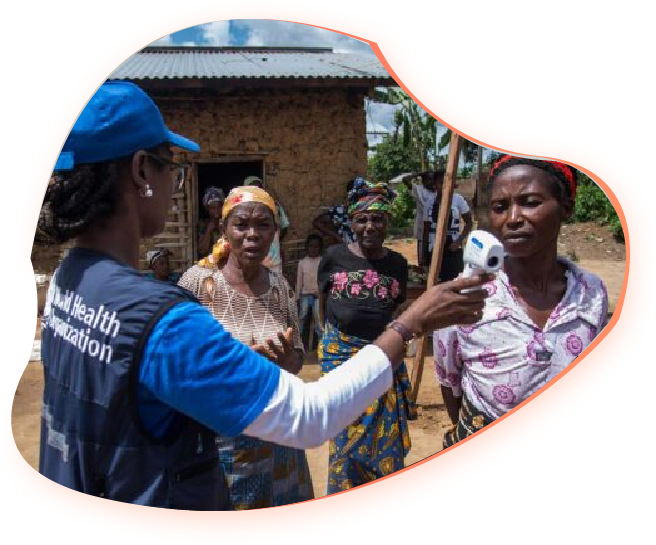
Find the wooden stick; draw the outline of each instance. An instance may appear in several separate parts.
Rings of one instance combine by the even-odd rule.
[[[462,137],[453,130],[450,142],[446,174],[444,179],[443,188],[433,250],[427,282],[427,290],[434,286],[437,280],[441,265],[447,230],[447,226],[452,200],[454,185],[457,174],[458,163]],[[412,389],[411,394],[413,402],[416,402],[423,372],[425,354],[429,337],[424,336],[417,339],[417,350],[415,354],[411,378]]]

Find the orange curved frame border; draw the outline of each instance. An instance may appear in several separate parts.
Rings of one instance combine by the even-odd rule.
[[[65,489],[38,475],[19,455],[11,433],[11,404],[5,414],[0,433],[0,449],[4,469],[13,486],[29,500],[66,518],[108,530],[144,538],[191,543],[248,543],[305,537],[360,524],[406,508],[445,492],[485,471],[527,446],[573,413],[610,381],[636,353],[646,332],[654,293],[654,275],[650,267],[638,267],[637,256],[654,254],[654,231],[647,203],[634,179],[621,165],[603,153],[583,145],[552,138],[533,136],[506,129],[475,115],[451,98],[425,73],[395,29],[376,21],[330,8],[287,2],[253,0],[202,5],[169,14],[136,30],[107,51],[79,81],[60,110],[46,138],[33,171],[20,220],[16,253],[20,274],[29,284],[34,284],[30,261],[30,251],[39,209],[55,159],[80,109],[111,71],[133,53],[162,36],[193,25],[224,19],[273,19],[316,26],[368,42],[394,79],[428,112],[466,138],[485,146],[516,154],[558,160],[577,167],[597,181],[613,202],[623,225],[626,238],[627,262],[624,284],[614,317],[595,342],[571,365],[536,394],[495,423],[453,447],[386,478],[345,492],[290,506],[253,511],[197,513],[146,508],[97,499]]]

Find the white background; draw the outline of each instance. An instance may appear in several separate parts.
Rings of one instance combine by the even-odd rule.
[[[0,384],[3,540],[110,543],[115,541],[206,542],[368,543],[374,540],[507,543],[576,542],[654,542],[649,523],[654,508],[654,418],[653,288],[654,170],[654,14],[645,2],[449,2],[305,2],[251,0],[247,3],[113,0],[105,3],[65,1],[3,5],[1,130],[2,146],[2,284],[4,291],[0,329],[4,354]],[[39,208],[51,170],[68,131],[88,98],[115,67],[146,44],[177,30],[215,19],[268,18],[315,24],[376,42],[404,86],[429,110],[461,132],[489,146],[519,153],[566,160],[589,170],[601,178],[618,197],[628,222],[630,241],[630,279],[620,320],[598,348],[561,380],[526,407],[473,440],[418,467],[363,489],[303,505],[246,513],[179,513],[117,504],[72,493],[38,476],[19,455],[12,437],[10,415],[15,389],[30,353],[35,321],[36,294],[29,257]]]

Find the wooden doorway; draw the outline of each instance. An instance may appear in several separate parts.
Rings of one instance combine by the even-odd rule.
[[[193,214],[193,230],[194,234],[193,247],[194,255],[198,256],[198,225],[200,220],[204,220],[208,218],[207,212],[202,205],[203,196],[207,188],[214,186],[223,190],[226,197],[232,188],[242,185],[245,178],[249,176],[258,176],[264,180],[264,159],[260,157],[246,156],[248,157],[235,157],[197,161],[194,166],[192,210]]]

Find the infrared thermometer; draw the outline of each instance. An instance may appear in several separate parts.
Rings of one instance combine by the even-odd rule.
[[[502,267],[504,258],[504,250],[502,244],[491,234],[485,231],[479,230],[475,230],[470,234],[463,253],[464,269],[462,277],[471,277],[483,273],[496,273]]]

